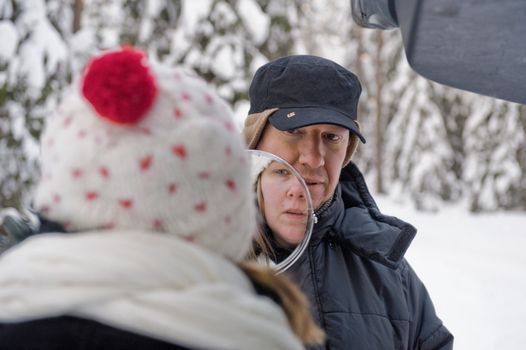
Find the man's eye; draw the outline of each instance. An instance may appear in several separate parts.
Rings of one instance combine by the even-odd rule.
[[[330,134],[326,134],[325,137],[326,139],[333,142],[337,142],[341,140],[342,138],[343,137],[337,134],[336,134],[328,133]]]
[[[293,135],[297,135],[301,133],[300,132],[299,129],[293,129],[289,130],[285,130],[285,133]]]

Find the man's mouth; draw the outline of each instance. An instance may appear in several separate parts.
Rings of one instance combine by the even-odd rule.
[[[305,178],[304,180],[308,187],[309,186],[314,186],[323,184],[323,180],[319,179],[309,178]]]

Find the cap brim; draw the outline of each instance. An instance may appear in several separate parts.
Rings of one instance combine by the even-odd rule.
[[[267,120],[276,128],[283,131],[295,129],[317,124],[330,124],[340,126],[350,130],[353,133],[358,136],[362,143],[366,143],[366,140],[360,132],[358,124],[350,116],[334,110],[317,107],[304,107],[300,108],[280,108],[271,115]]]

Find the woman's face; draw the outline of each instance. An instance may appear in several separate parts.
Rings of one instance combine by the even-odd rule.
[[[294,174],[290,171],[288,167],[274,160],[261,174],[260,183],[263,200],[263,209],[265,218],[268,225],[273,232],[275,240],[281,245],[285,247],[293,247],[299,244],[305,236],[308,220],[308,213],[307,202],[304,188]]]

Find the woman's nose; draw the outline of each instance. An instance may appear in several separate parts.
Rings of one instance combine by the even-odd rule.
[[[300,183],[300,182],[295,179],[294,181],[295,183],[290,186],[287,190],[287,197],[292,198],[302,199],[305,198],[305,190],[301,184]]]

